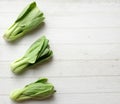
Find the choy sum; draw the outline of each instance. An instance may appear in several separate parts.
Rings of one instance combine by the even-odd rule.
[[[39,9],[36,4],[36,2],[32,2],[31,4],[27,5],[19,15],[18,17],[12,26],[11,26],[5,31],[4,36],[3,36],[5,40],[9,41],[13,41],[21,37],[27,33],[28,32],[34,29],[40,25],[42,23],[43,23],[44,18],[43,14]]]
[[[14,91],[10,94],[10,97],[12,100],[17,102],[31,99],[36,100],[43,100],[48,98],[52,96],[56,91],[54,90],[54,86],[51,84],[47,82],[47,78],[41,78],[35,82],[31,83],[27,85],[23,88],[22,89],[18,89]]]
[[[52,50],[50,50],[50,47],[48,43],[49,43],[49,40],[45,38],[47,37],[43,36],[42,37],[34,42],[29,48],[23,56],[12,63],[11,64],[11,68],[12,72],[15,72],[13,73],[18,74],[24,71],[26,71],[24,70],[28,67],[36,64],[39,63],[46,61],[51,58],[53,54]]]

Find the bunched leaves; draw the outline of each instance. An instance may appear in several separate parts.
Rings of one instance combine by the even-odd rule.
[[[4,36],[3,36],[5,40],[9,41],[13,41],[21,37],[27,33],[28,32],[36,28],[37,27],[43,22],[44,18],[43,14],[39,9],[36,4],[36,2],[32,2],[32,3],[28,5],[28,6],[24,8],[22,12],[21,12],[16,20],[12,26],[5,31]]]
[[[31,83],[27,85],[23,88],[22,89],[18,89],[12,92],[10,96],[11,99],[18,102],[21,101],[32,99],[35,100],[42,100],[52,96],[54,93],[55,92],[54,87],[53,85],[47,82],[47,78],[42,78],[40,79],[35,82]]]
[[[47,37],[43,36],[42,37],[33,43],[29,48],[24,55],[25,56],[23,56],[15,61],[11,64],[11,69],[14,73],[18,74],[22,72],[28,67],[36,64],[39,63],[43,62],[51,58],[53,54],[52,49],[51,51],[48,42],[49,44],[49,40],[45,38]]]

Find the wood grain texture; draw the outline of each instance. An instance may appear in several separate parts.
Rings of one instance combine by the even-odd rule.
[[[54,56],[53,60],[119,60],[120,58],[120,48],[119,50],[120,44],[101,44],[103,45],[99,44],[98,45],[96,44],[91,44],[93,45],[89,44],[51,44],[51,49],[52,49],[54,53]],[[22,56],[30,45],[17,45],[13,44],[15,45],[1,45],[0,49],[1,53],[1,58],[0,60],[11,60],[11,59],[13,60],[20,57],[21,56]],[[9,55],[8,53],[9,51]],[[14,50],[11,50],[12,49]]]
[[[9,99],[9,95],[11,91],[17,88],[21,88],[25,85],[31,82],[36,80],[40,77],[48,77],[50,82],[54,84],[57,91],[54,97],[45,101],[33,101],[23,102],[23,104],[60,104],[120,104],[120,41],[120,0],[36,0],[37,3],[42,12],[43,11],[46,18],[45,20],[45,24],[34,31],[28,34],[14,43],[7,43],[3,38],[4,31],[12,24],[20,12],[28,3],[32,2],[32,0],[1,0],[0,3],[0,35],[0,73],[0,104],[19,104],[14,102]],[[17,58],[23,55],[29,46],[37,39],[42,35],[46,35],[46,36],[50,41],[50,46],[54,53],[54,56],[52,60],[46,63],[33,67],[28,70],[23,74],[18,76],[13,74],[10,69],[10,63]]]
[[[119,69],[120,65],[120,61],[107,61],[109,60],[103,61],[99,60],[101,61],[92,60],[94,61],[88,60],[70,60],[57,60],[53,61],[49,61],[48,63],[41,64],[35,67],[31,68],[28,68],[31,70],[27,70],[22,76],[22,78],[37,78],[42,76],[51,77],[109,77],[109,76],[113,77],[120,76],[120,71]],[[10,65],[11,61],[1,61],[0,64],[0,77],[5,78],[16,78],[16,77],[10,70]],[[17,76],[20,77],[21,79],[21,76]]]
[[[73,78],[68,77],[64,78],[66,77],[61,78],[63,77],[57,77],[59,78],[55,77],[53,78],[47,77],[49,78],[49,82],[53,83],[54,84],[57,91],[56,93],[74,94],[75,92],[75,94],[84,93],[119,93],[120,91],[120,83],[119,85],[120,81],[120,77],[118,76],[116,77],[79,77],[77,78],[73,77]],[[1,78],[1,83],[0,90],[1,94],[8,94],[13,90],[17,88],[21,88],[25,86],[22,85],[25,85],[31,82],[33,82],[38,78],[24,78],[24,79],[20,77],[17,77],[13,78]],[[6,88],[5,86],[10,86]],[[40,77],[42,77],[41,75]],[[19,85],[18,83],[19,81]]]
[[[34,104],[32,103],[36,104],[40,104],[38,103],[43,104],[54,104],[52,103],[59,104],[69,104],[67,103],[74,104],[81,104],[79,103],[84,104],[100,104],[104,103],[115,104],[119,104],[120,100],[120,94],[118,93],[111,93],[113,94],[109,93],[101,93],[97,94],[93,93],[95,94],[56,94],[53,98],[46,100],[39,102],[41,101],[32,101],[24,102],[21,104]],[[3,95],[1,96],[0,97],[1,103],[4,104],[20,104],[20,103],[16,103],[11,101],[7,95]]]

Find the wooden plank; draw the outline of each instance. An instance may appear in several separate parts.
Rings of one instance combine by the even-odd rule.
[[[120,47],[119,49],[120,45],[118,44],[103,44],[105,45],[97,44],[99,45],[95,44],[94,45],[88,44],[51,44],[50,46],[54,53],[54,59],[52,60],[119,60],[120,58]],[[14,59],[18,58],[23,55],[29,46],[27,45],[15,45],[17,44],[12,45],[8,44],[10,45],[2,45],[0,48],[1,53],[0,56],[1,57],[0,61],[5,60],[3,61],[8,60],[16,60]]]
[[[22,78],[32,77],[33,78],[37,78],[41,76],[54,77],[99,77],[120,76],[120,69],[119,71],[120,67],[120,61],[76,61],[72,60],[74,61],[51,61],[45,64],[42,64],[32,68],[28,68],[31,70],[26,71],[22,76]],[[6,62],[0,62],[0,77],[4,78],[8,77],[6,78],[17,77],[11,72],[10,67],[10,63],[12,62],[8,62],[4,61]]]
[[[120,29],[118,28],[112,28],[96,29],[71,29],[73,30],[69,29],[45,29],[44,25],[43,27],[33,32],[26,35],[21,39],[18,42],[14,43],[18,45],[23,44],[32,44],[30,43],[36,40],[42,36],[43,35],[45,35],[50,41],[50,43],[55,44],[57,43],[62,44],[74,44],[72,43],[79,44],[115,44],[120,43],[119,38],[120,40]],[[0,37],[0,45],[6,45],[6,41],[2,38],[4,37]],[[1,29],[0,34],[3,35],[5,30],[6,29]]]
[[[55,96],[50,99],[42,101],[30,101],[22,102],[22,104],[69,104],[67,103],[72,104],[100,104],[104,103],[105,104],[105,103],[114,104],[119,104],[120,100],[120,94],[118,93],[102,93],[98,94],[55,94]],[[8,95],[4,96],[0,96],[0,100],[2,104],[19,104],[21,103],[17,103],[13,102],[10,100]]]
[[[120,9],[119,5],[117,3],[112,5],[108,4],[104,5],[91,4],[87,4],[87,5],[82,3],[78,1],[79,2],[64,3],[64,5],[61,1],[60,3],[55,2],[57,3],[48,4],[48,6],[46,6],[46,2],[40,1],[38,1],[38,4],[41,4],[41,10],[43,7],[43,10],[47,18],[46,19],[46,23],[50,25],[47,26],[50,28],[54,27],[55,28],[69,28],[92,27],[96,28],[97,27],[120,27],[119,24],[119,16],[120,18],[119,12],[118,10]],[[0,11],[2,15],[0,21],[2,24],[0,28],[7,28],[16,18],[19,13],[28,2],[20,2],[18,1],[14,2],[10,2],[6,1],[8,2],[2,2],[1,1],[0,6],[2,8]],[[6,4],[7,6],[9,2],[9,4],[10,9],[6,8]],[[92,8],[92,13],[90,12],[90,8]],[[62,8],[59,8],[59,6],[62,6]],[[5,22],[5,21],[9,21],[10,22]],[[16,5],[17,4],[19,5]],[[113,11],[110,11],[111,10]],[[14,13],[11,13],[12,12]]]
[[[49,82],[53,83],[57,91],[57,93],[70,93],[68,94],[75,93],[79,93],[77,94],[82,93],[117,93],[119,92],[120,94],[120,78],[119,76],[117,77],[85,77],[71,78],[73,77],[69,78],[70,77],[66,78],[59,77],[57,78],[53,78],[47,77],[49,78]],[[0,94],[8,94],[13,90],[17,88],[21,88],[27,84],[34,81],[38,79],[39,78],[26,78],[22,79],[22,76],[20,77],[21,76],[17,77],[16,75],[16,78],[1,78],[0,83],[1,83],[0,90]],[[9,86],[10,87],[5,87],[5,86]],[[41,75],[40,77],[42,77]],[[19,81],[19,85],[18,83]]]
[[[76,12],[83,11],[87,11],[91,12],[92,10],[92,12],[97,11],[104,11],[104,12],[108,11],[112,12],[110,11],[119,11],[120,6],[119,8],[120,3],[119,5],[119,0],[94,0],[94,1],[93,3],[91,0],[85,1],[87,0],[75,0],[77,1],[71,0],[64,0],[64,4],[62,0],[54,0],[54,3],[53,0],[51,1],[46,1],[40,0],[42,1],[36,0],[37,3],[39,7],[43,10],[48,13],[55,12],[61,12],[65,11],[63,12],[69,11]],[[25,2],[25,0],[21,2],[22,1],[15,0],[17,1],[11,0],[10,2],[7,0],[8,1],[4,0],[4,1],[1,0],[0,6],[2,9],[1,8],[0,12],[21,12],[19,11],[23,9],[23,7],[24,7],[29,3],[33,1],[31,0],[27,1],[27,0]],[[6,6],[7,5],[10,7],[6,8]],[[96,2],[95,1],[98,1],[98,3]],[[112,2],[109,1],[114,1]],[[63,7],[61,8],[58,7]],[[77,11],[74,11],[75,10]]]
[[[117,13],[80,13],[80,15],[73,15],[68,17],[68,15],[55,16],[53,15],[51,16],[47,15],[46,22],[48,28],[57,28],[62,29],[67,28],[71,29],[78,28],[78,29],[83,28],[102,28],[111,27],[109,28],[114,27],[120,27],[120,22],[119,20],[120,16],[119,12],[115,12]],[[3,14],[1,20],[0,18],[0,22],[2,25],[1,24],[0,28],[8,28],[8,26],[10,26],[15,20],[17,16],[17,14],[12,14],[6,13],[4,16]],[[5,22],[5,21],[9,21],[10,22]]]

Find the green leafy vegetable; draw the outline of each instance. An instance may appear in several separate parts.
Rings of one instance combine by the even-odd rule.
[[[43,22],[44,18],[43,14],[39,9],[36,4],[36,2],[32,2],[32,3],[28,5],[28,6],[23,9],[23,10],[19,15],[17,19],[11,27],[6,30],[4,36],[3,36],[5,40],[9,41],[13,41],[21,37],[27,33],[28,32],[36,28],[37,27]]]
[[[42,37],[33,43],[29,48],[24,55],[24,56],[19,59],[18,59],[11,64],[11,69],[14,73],[18,74],[22,72],[28,67],[36,64],[39,63],[43,62],[51,58],[53,54],[52,49],[51,51],[48,42],[49,44],[49,40],[45,38],[47,37],[43,36]]]
[[[31,83],[27,85],[23,88],[22,89],[18,89],[14,91],[10,94],[10,98],[15,101],[17,101],[17,102],[31,99],[36,100],[42,100],[47,98],[53,95],[55,91],[54,88],[55,87],[51,84],[47,82],[47,78],[42,78],[40,79],[35,82]]]

